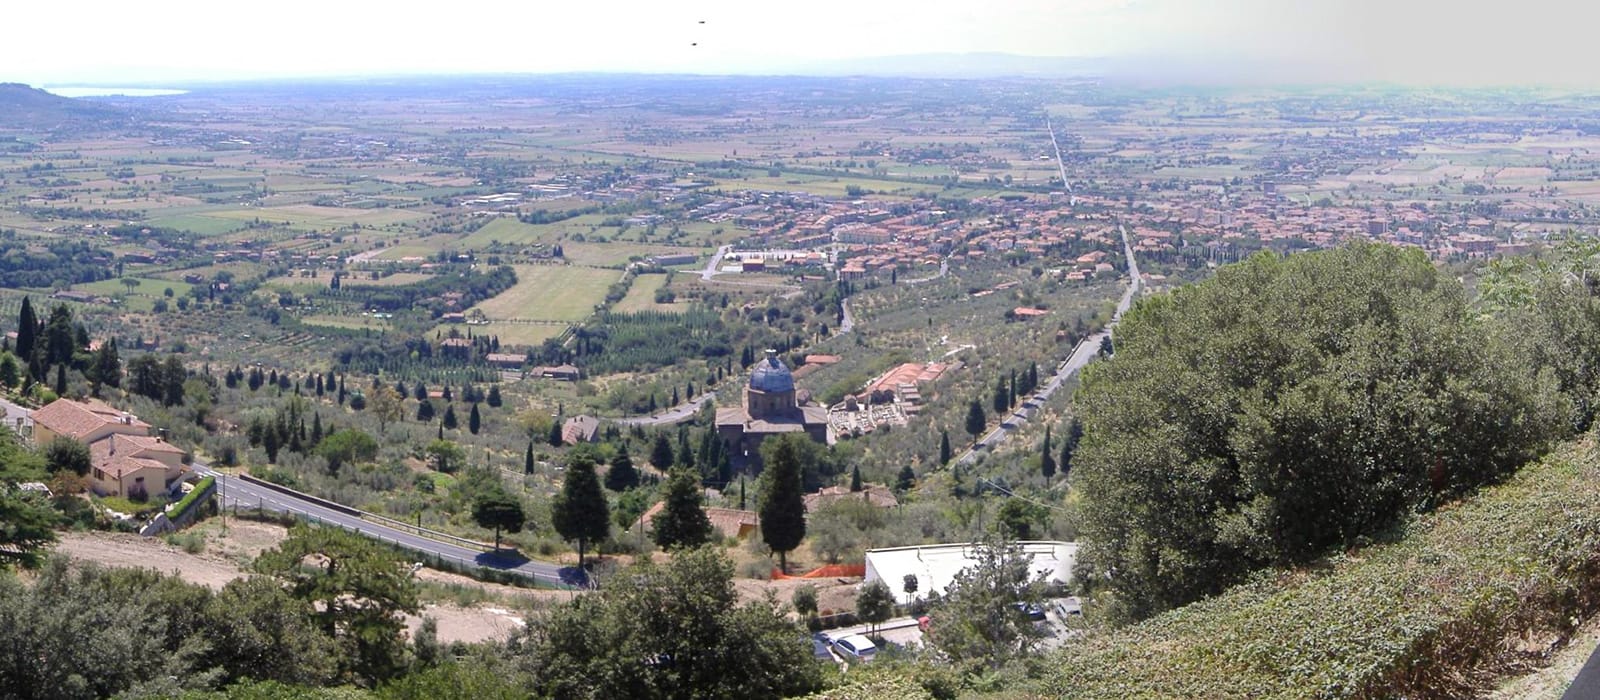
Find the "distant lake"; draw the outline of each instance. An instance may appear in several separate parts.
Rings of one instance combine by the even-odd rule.
[[[71,98],[107,96],[146,97],[186,94],[188,90],[170,89],[139,88],[94,87],[45,87],[44,90],[56,95]]]

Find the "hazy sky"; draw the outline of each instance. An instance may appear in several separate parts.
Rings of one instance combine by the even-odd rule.
[[[173,80],[420,73],[609,71],[740,73],[783,71],[840,59],[942,52],[1002,52],[1039,56],[1161,58],[1157,65],[1224,65],[1246,77],[1255,70],[1277,77],[1439,83],[1598,83],[1586,45],[1600,18],[1600,4],[1575,0],[859,0],[643,0],[384,2],[364,0],[272,0],[236,3],[192,0],[61,0],[8,3],[0,49],[0,80],[36,84],[130,82],[154,85]]]

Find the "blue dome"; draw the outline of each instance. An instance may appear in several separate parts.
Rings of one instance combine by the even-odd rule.
[[[775,354],[770,352],[767,356],[756,364],[749,381],[749,388],[768,393],[794,392],[793,377],[791,372]]]

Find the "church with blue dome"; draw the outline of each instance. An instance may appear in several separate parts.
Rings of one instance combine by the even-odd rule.
[[[798,401],[792,372],[777,355],[776,351],[769,349],[751,371],[742,406],[718,408],[716,424],[718,435],[724,442],[735,468],[751,468],[754,472],[760,469],[759,445],[767,436],[790,432],[803,432],[816,442],[826,444],[828,425],[826,408],[804,405]]]

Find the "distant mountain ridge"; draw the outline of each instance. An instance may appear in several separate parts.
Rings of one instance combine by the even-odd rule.
[[[1101,57],[1032,56],[997,52],[915,54],[846,59],[811,63],[792,67],[795,74],[820,76],[859,75],[894,77],[967,79],[976,78],[1021,77],[1054,78],[1099,76],[1110,68],[1111,60]]]
[[[0,129],[47,131],[70,125],[84,125],[117,121],[127,117],[122,111],[106,106],[59,96],[21,83],[0,83]]]

